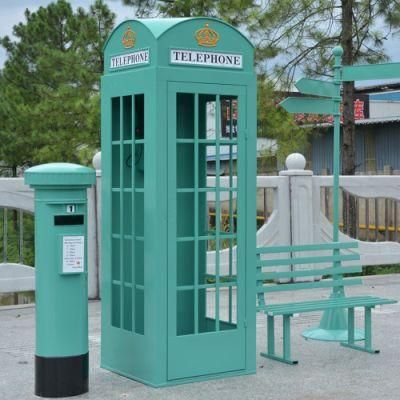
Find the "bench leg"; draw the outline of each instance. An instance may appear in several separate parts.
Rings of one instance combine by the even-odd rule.
[[[291,315],[283,315],[283,357],[275,355],[275,347],[274,324],[274,316],[267,316],[267,352],[260,353],[261,356],[278,361],[293,365],[299,362],[291,359],[290,334],[290,319]]]
[[[341,343],[342,346],[350,348],[356,350],[367,352],[373,354],[378,354],[380,350],[376,350],[372,348],[372,317],[371,313],[372,307],[365,307],[365,318],[364,322],[365,334],[364,346],[356,345],[354,342],[354,308],[349,308],[348,313],[348,343]]]
[[[272,316],[268,316],[267,319],[267,348],[268,354],[273,355],[275,355],[275,337],[274,333],[275,333],[274,321],[274,317]]]

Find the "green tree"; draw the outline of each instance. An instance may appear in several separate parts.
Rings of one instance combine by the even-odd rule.
[[[310,129],[303,126],[299,126],[295,121],[292,115],[288,114],[283,108],[278,105],[279,101],[284,99],[285,93],[276,92],[273,84],[268,80],[264,74],[258,75],[257,90],[257,101],[258,105],[257,122],[257,137],[266,137],[276,140],[277,145],[276,148],[266,152],[265,156],[276,155],[278,160],[282,163],[289,154],[295,152],[305,153],[308,147],[308,141],[310,133]]]
[[[330,76],[332,64],[331,48],[340,43],[344,49],[343,64],[348,65],[355,63],[376,63],[387,59],[384,50],[384,42],[400,24],[400,2],[396,0],[317,0],[269,0],[264,2],[264,9],[248,28],[257,44],[259,61],[265,60],[263,65],[266,69],[271,63],[275,63],[273,70],[275,81],[289,88],[300,71],[310,76]],[[343,119],[342,152],[342,174],[351,175],[355,173],[355,130],[353,101],[354,91],[354,82],[345,82],[343,86]],[[350,203],[345,210],[344,218],[348,222],[350,236],[355,234],[355,201],[352,197]]]
[[[82,158],[99,146],[100,135],[99,120],[99,80],[103,67],[102,47],[114,25],[114,15],[101,0],[96,0],[88,12],[79,7],[75,13],[70,4],[64,0],[60,0],[45,7],[41,7],[35,12],[25,11],[25,22],[14,26],[13,31],[16,41],[7,36],[0,39],[0,44],[6,49],[8,57],[0,76],[0,159],[8,166],[14,169],[19,166],[54,161],[83,162]]]
[[[331,48],[340,43],[344,49],[343,65],[351,65],[357,62],[376,63],[387,59],[384,50],[384,42],[399,24],[400,16],[400,2],[396,0],[383,0],[379,1],[367,0],[270,0],[264,2],[265,8],[249,26],[253,39],[257,43],[258,59],[265,61],[264,67],[274,64],[273,72],[274,78],[281,85],[289,87],[300,71],[310,76],[330,76],[332,64]],[[344,121],[343,125],[342,174],[355,174],[355,135],[353,102],[354,82],[343,84]]]
[[[205,16],[221,18],[235,26],[243,24],[247,25],[248,21],[255,16],[259,9],[258,2],[254,0],[222,0],[220,1],[206,0],[122,0],[123,4],[135,7],[136,13],[139,17],[148,16],[155,16],[159,15],[171,17],[186,17]]]

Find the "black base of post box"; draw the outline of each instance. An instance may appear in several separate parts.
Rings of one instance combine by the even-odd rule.
[[[78,395],[88,392],[88,378],[89,354],[87,353],[82,355],[69,357],[47,357],[35,356],[35,393],[37,396],[54,398],[61,397],[66,397]]]

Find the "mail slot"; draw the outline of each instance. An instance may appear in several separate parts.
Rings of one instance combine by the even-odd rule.
[[[54,218],[54,225],[83,225],[84,223],[84,215],[56,215]]]

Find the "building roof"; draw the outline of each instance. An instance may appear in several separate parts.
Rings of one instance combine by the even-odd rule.
[[[369,125],[378,124],[391,123],[400,122],[400,115],[398,116],[394,116],[375,118],[361,119],[355,120],[355,125]],[[303,125],[302,126],[306,128],[318,127],[322,128],[327,127],[331,127],[334,125],[331,123],[324,122],[324,123],[311,124],[307,124]]]
[[[380,124],[394,122],[400,122],[400,115],[396,115],[398,116],[390,116],[374,118],[362,119],[356,120],[355,123],[357,125],[361,125]]]
[[[400,90],[400,81],[396,79],[396,81],[385,82],[378,84],[374,84],[363,86],[358,86],[355,88],[355,92],[358,93],[372,94],[373,93],[388,92],[393,91]]]

